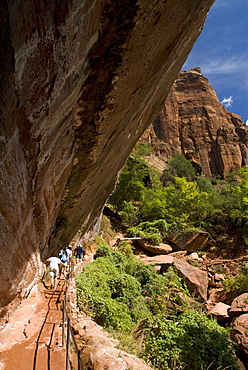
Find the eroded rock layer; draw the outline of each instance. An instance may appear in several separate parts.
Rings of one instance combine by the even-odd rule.
[[[169,156],[174,156],[177,152],[185,154],[186,158],[191,160],[199,172],[207,176],[224,176],[229,172],[233,170],[238,170],[243,166],[248,166],[248,128],[243,122],[241,117],[236,114],[230,113],[221,104],[215,92],[208,82],[207,78],[202,75],[199,67],[193,70],[185,71],[181,71],[171,88],[169,94],[159,115],[143,136],[143,140],[149,140],[154,148],[157,156],[167,160]]]
[[[1,315],[5,313],[5,308],[16,298],[21,298],[33,283],[41,261],[59,250],[61,246],[68,243],[83,223],[83,233],[89,229],[98,217],[107,198],[114,187],[118,174],[131,150],[149,122],[154,120],[177,74],[201,30],[207,13],[214,0],[184,1],[164,0],[128,0],[124,1],[83,0],[55,1],[41,0],[11,1],[3,0],[0,5],[1,17],[1,115],[0,138],[1,146],[0,167],[1,214],[0,219],[1,241],[1,261],[0,265],[1,279],[0,295]]]

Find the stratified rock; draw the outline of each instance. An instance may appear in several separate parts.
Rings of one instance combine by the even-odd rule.
[[[1,97],[0,108],[1,114],[0,137],[1,148],[0,165],[1,213],[0,217],[1,247],[0,273],[1,279],[0,304],[0,316],[7,312],[4,308],[16,299],[20,299],[26,295],[36,280],[40,264],[49,256],[58,253],[62,246],[67,246],[81,226],[82,236],[95,224],[125,162],[133,147],[149,123],[154,120],[178,72],[183,64],[202,28],[206,16],[214,0],[199,0],[195,2],[179,0],[155,1],[139,0],[135,1],[73,0],[67,1],[3,0],[0,5],[1,17],[1,56],[0,85]]]
[[[161,243],[157,246],[153,246],[146,243],[144,243],[142,244],[143,248],[144,248],[150,252],[155,255],[165,255],[171,252],[172,251],[172,247],[171,246],[167,244]]]
[[[174,264],[180,275],[184,277],[185,279],[186,284],[189,290],[194,293],[201,300],[206,301],[207,299],[208,277],[207,272],[203,271],[196,267],[190,265],[190,264],[183,260],[181,260],[174,258]]]
[[[174,260],[175,259],[171,256],[167,255],[157,255],[159,256],[149,257],[142,258],[142,262],[144,262],[146,264],[154,264],[162,266],[163,265],[168,266],[168,267],[173,264]]]
[[[192,163],[198,172],[203,174],[209,177],[218,175],[222,176],[233,170],[239,170],[241,166],[248,165],[248,128],[237,114],[230,113],[221,104],[215,92],[210,85],[207,78],[202,75],[200,68],[196,68],[188,71],[181,71],[174,83],[159,115],[154,122],[142,136],[142,140],[149,141],[154,149],[154,153],[161,159],[167,160],[169,156],[173,156],[177,153],[183,153]]]
[[[229,313],[232,316],[238,316],[248,312],[248,293],[245,293],[237,297],[232,301]]]
[[[173,243],[174,247],[174,249],[176,248],[179,250],[187,250],[187,252],[194,252],[203,250],[207,243],[209,238],[209,233],[201,231],[190,231],[177,235],[173,235],[168,238],[169,242]]]
[[[231,336],[232,338],[238,345],[240,352],[247,357],[248,355],[248,314],[244,314],[240,316],[236,318],[235,318],[231,324],[232,329],[231,332]]]
[[[128,353],[116,348],[119,342],[111,337],[108,333],[104,331],[102,327],[98,325],[89,317],[78,314],[78,323],[75,323],[75,328],[80,334],[82,336],[85,343],[84,349],[81,356],[83,361],[84,369],[105,370],[105,369],[112,370],[126,370],[130,369],[137,370],[153,370],[144,361]]]

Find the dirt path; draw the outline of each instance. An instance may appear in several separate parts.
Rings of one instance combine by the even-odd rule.
[[[0,370],[64,370],[66,358],[65,353],[65,347],[62,346],[62,302],[65,294],[66,284],[66,280],[59,280],[58,287],[56,290],[47,289],[38,284],[32,291],[29,297],[25,300],[22,303],[11,317],[8,323],[0,334]]]
[[[41,283],[36,285],[32,290],[28,298],[22,301],[22,302],[10,318],[7,324],[0,333],[0,370],[64,370],[66,367],[66,347],[62,342],[63,301],[65,296],[66,284],[66,279],[58,279],[58,286],[56,290],[50,289]],[[93,255],[89,255],[81,262],[74,266],[73,279],[75,274],[80,273],[85,265],[93,260]]]

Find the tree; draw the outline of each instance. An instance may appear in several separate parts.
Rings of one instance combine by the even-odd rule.
[[[178,153],[173,157],[169,157],[168,163],[168,167],[164,172],[162,176],[162,182],[165,187],[167,182],[174,182],[174,178],[177,177],[184,177],[189,181],[191,181],[195,179],[195,174],[196,176],[195,170],[193,166],[189,160],[187,160],[183,154]]]

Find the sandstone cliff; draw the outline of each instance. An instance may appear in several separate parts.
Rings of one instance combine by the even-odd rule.
[[[208,82],[207,78],[202,75],[199,67],[193,70],[180,72],[171,89],[160,113],[153,123],[143,135],[142,140],[151,142],[157,157],[161,158],[166,162],[169,156],[173,156],[178,152],[183,153],[187,159],[191,160],[199,172],[209,177],[218,175],[223,176],[233,170],[237,170],[244,166],[248,166],[248,127],[242,122],[242,118],[236,114],[228,112],[218,99],[215,92]]]
[[[83,0],[55,1],[41,0],[11,1],[3,0],[0,5],[1,23],[1,117],[0,136],[1,148],[0,167],[1,215],[0,219],[1,241],[1,258],[0,265],[1,281],[0,296],[1,316],[6,312],[4,308],[27,293],[34,282],[42,260],[58,251],[61,246],[68,243],[83,223],[83,234],[91,227],[99,215],[107,198],[114,187],[118,174],[131,150],[149,122],[154,120],[176,76],[201,30],[208,11],[214,0],[185,1],[163,0],[128,0],[124,1]]]

